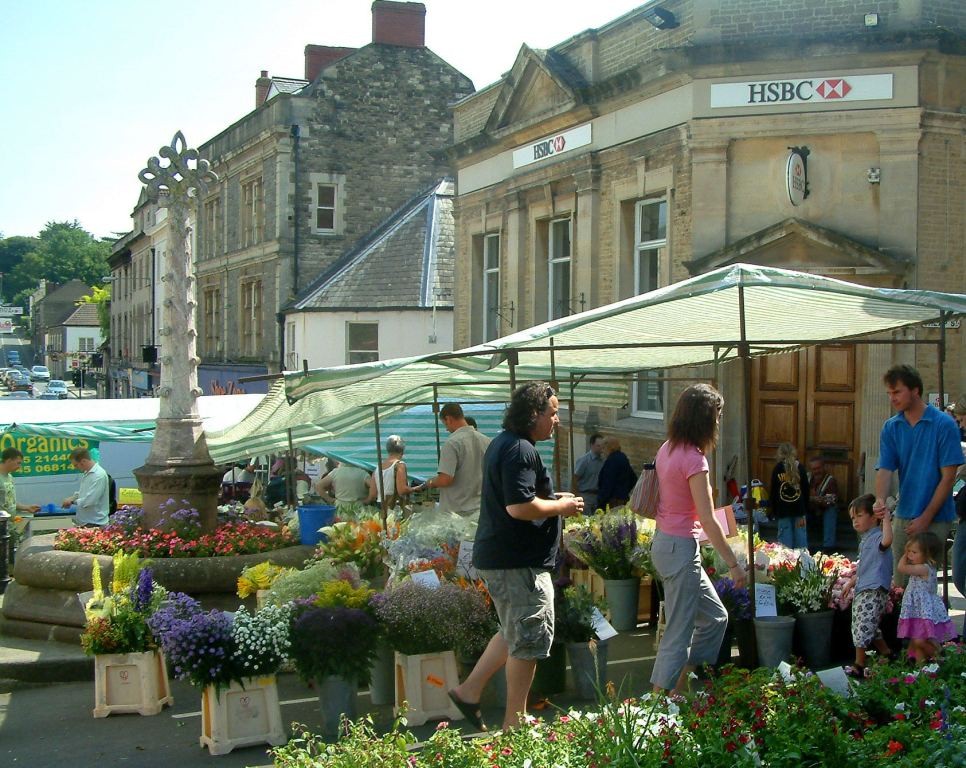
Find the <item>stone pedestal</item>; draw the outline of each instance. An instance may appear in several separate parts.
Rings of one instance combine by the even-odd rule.
[[[134,470],[143,499],[142,506],[144,513],[142,524],[144,528],[159,528],[160,507],[172,498],[179,504],[173,508],[192,507],[199,511],[202,533],[210,533],[216,528],[218,495],[223,473],[210,462],[206,465],[157,465],[147,464]],[[181,504],[182,500],[188,501],[187,505]]]

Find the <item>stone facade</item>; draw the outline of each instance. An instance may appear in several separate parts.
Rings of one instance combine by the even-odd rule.
[[[891,2],[718,0],[669,0],[660,4],[680,25],[663,31],[647,21],[647,5],[597,30],[588,30],[545,52],[523,48],[505,77],[458,104],[454,112],[455,145],[450,152],[457,169],[456,345],[460,347],[485,341],[492,326],[502,335],[560,316],[612,302],[738,261],[803,270],[876,286],[961,292],[966,284],[962,176],[966,169],[964,101],[964,23],[945,2],[925,0]],[[830,450],[848,490],[859,490],[855,475],[869,476],[877,455],[877,433],[883,417],[880,374],[892,361],[908,360],[920,366],[929,393],[938,390],[935,346],[896,346],[848,348],[849,381],[834,385],[847,393],[837,412],[855,412],[847,434],[824,439],[812,396],[823,387],[804,351],[786,411],[795,414],[785,426],[802,454]],[[617,435],[634,462],[654,455],[682,381],[630,388],[628,409],[614,411],[577,406],[573,452],[584,452],[584,434],[599,428]],[[765,382],[778,369],[756,362],[752,414],[742,414],[743,385],[739,372],[726,365],[717,378],[728,402],[722,436],[734,449],[749,418],[763,436],[769,408],[781,399]],[[953,327],[946,332],[945,390],[966,382],[966,333]],[[784,185],[790,147],[807,148],[809,196],[793,203]],[[750,450],[755,473],[769,467],[777,440],[765,439]],[[921,328],[903,332],[903,338],[938,339],[938,330]],[[487,246],[499,242],[498,271],[487,271]],[[666,375],[711,378],[711,368]],[[875,27],[865,24],[868,13],[878,13]]]
[[[415,3],[378,2],[373,4],[375,41],[357,50],[306,48],[307,75],[318,72],[298,93],[281,93],[199,148],[221,180],[197,206],[197,249],[199,353],[205,362],[263,363],[276,371],[282,362],[284,338],[277,324],[278,313],[318,276],[415,194],[448,173],[444,150],[453,140],[450,104],[473,91],[472,83],[422,44],[422,5]]]

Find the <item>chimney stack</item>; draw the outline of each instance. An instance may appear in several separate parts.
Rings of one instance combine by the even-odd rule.
[[[260,77],[256,81],[256,108],[260,107],[266,100],[273,80],[268,75],[268,71],[262,69]]]
[[[424,3],[412,2],[397,2],[390,0],[375,0],[372,5],[372,43],[409,47],[425,47],[425,21],[426,9]]]
[[[335,61],[344,57],[355,51],[355,48],[307,44],[304,50],[304,58],[305,64],[304,79],[312,83],[324,68]]]

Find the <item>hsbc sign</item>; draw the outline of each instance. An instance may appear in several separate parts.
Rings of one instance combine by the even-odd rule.
[[[863,75],[720,83],[712,83],[710,87],[710,105],[712,109],[719,108],[776,106],[803,104],[849,102],[875,100],[891,100],[893,96],[893,74],[878,74],[874,75]]]
[[[592,124],[586,124],[552,136],[543,138],[513,151],[513,167],[518,168],[538,162],[548,160],[556,156],[583,146],[590,144],[592,139]]]

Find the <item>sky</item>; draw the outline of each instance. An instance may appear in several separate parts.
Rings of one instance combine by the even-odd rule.
[[[75,221],[97,237],[114,237],[131,229],[130,215],[139,194],[138,171],[181,129],[190,147],[196,147],[254,109],[254,84],[262,69],[279,76],[303,77],[306,43],[359,47],[371,41],[371,0],[171,0],[155,3],[133,0],[3,0],[0,30],[0,71],[5,72],[7,100],[0,123],[0,236],[37,235],[49,221]],[[602,26],[643,4],[646,0],[594,0],[580,3],[527,0],[422,0],[426,8],[426,46],[470,78],[478,89],[494,82],[511,67],[522,43],[535,48],[549,48],[587,29]]]

